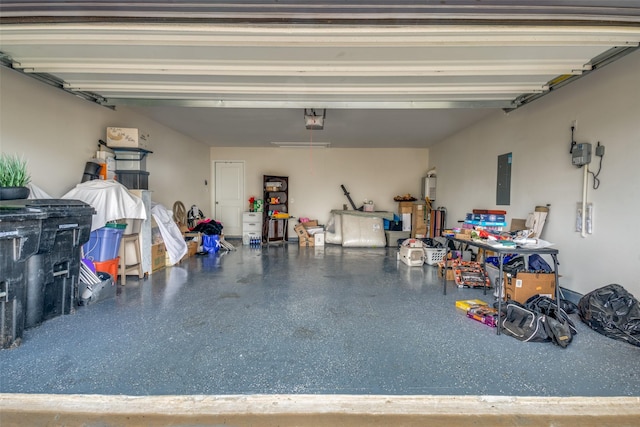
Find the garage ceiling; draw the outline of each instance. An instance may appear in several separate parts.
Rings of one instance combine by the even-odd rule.
[[[3,64],[106,106],[132,109],[211,146],[271,146],[272,142],[330,142],[332,147],[426,147],[498,110],[508,111],[532,101],[638,48],[640,41],[640,3],[636,1],[396,1],[237,1],[233,2],[193,1],[188,3],[168,1],[121,2],[111,1],[0,1],[0,50]],[[310,131],[304,127],[303,108],[327,109],[325,129]]]

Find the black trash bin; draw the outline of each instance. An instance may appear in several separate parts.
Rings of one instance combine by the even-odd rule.
[[[41,233],[42,221],[48,215],[41,211],[34,211],[27,209],[22,201],[0,201],[0,344],[0,348],[7,348],[19,344],[25,327],[27,282],[26,261],[38,251]]]
[[[25,201],[26,207],[46,213],[46,217],[42,222],[42,230],[38,251],[27,260],[27,291],[25,328],[29,328],[55,317],[73,312],[78,300],[78,288],[82,245],[90,239],[92,216],[96,211],[90,205],[78,200],[56,199],[38,199]]]

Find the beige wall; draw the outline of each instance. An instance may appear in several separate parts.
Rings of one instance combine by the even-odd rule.
[[[637,170],[640,151],[640,52],[636,52],[523,108],[506,114],[500,113],[445,140],[430,149],[430,164],[438,170],[438,203],[447,207],[449,215],[447,223],[452,226],[474,208],[503,208],[495,205],[497,155],[513,152],[511,204],[504,207],[508,212],[508,218],[523,218],[538,205],[550,204],[550,214],[542,237],[554,243],[559,250],[561,285],[582,294],[611,283],[617,283],[640,297],[640,248],[634,237],[638,213],[640,209],[640,181]],[[576,141],[596,144],[599,140],[606,148],[598,190],[589,189],[587,200],[594,203],[594,233],[583,239],[575,230],[576,204],[582,200],[583,170],[572,166],[569,151],[571,137],[570,126],[577,119]],[[599,159],[595,155],[589,169],[597,171]]]
[[[392,200],[395,195],[409,193],[420,196],[420,178],[426,174],[428,161],[428,149],[311,149],[261,148],[257,149],[241,148],[211,148],[211,160],[233,160],[245,162],[245,192],[247,200],[251,195],[262,199],[262,175],[277,175],[289,177],[289,185],[290,213],[296,217],[308,217],[326,223],[331,209],[342,209],[344,203],[351,208],[339,185],[344,184],[356,205],[360,207],[365,199],[374,201],[376,210],[397,211],[397,203]],[[212,164],[212,183],[214,173]],[[213,193],[212,201],[216,200]]]
[[[174,131],[161,124],[122,108],[115,111],[78,98],[13,71],[0,66],[0,151],[22,155],[27,159],[33,183],[40,187],[53,197],[60,197],[81,181],[85,163],[94,155],[99,139],[105,140],[105,127],[110,126],[131,127],[140,128],[151,134],[151,154],[146,162],[149,173],[149,189],[153,191],[153,200],[171,208],[175,200],[182,200],[185,205],[198,204],[206,211],[210,204],[208,187],[204,183],[209,177],[208,147]]]

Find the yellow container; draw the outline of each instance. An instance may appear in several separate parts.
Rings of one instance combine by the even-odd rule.
[[[456,308],[460,309],[466,312],[467,311],[471,308],[473,307],[482,306],[488,306],[488,303],[478,299],[473,299],[471,300],[460,300],[456,301],[455,306],[456,304]]]

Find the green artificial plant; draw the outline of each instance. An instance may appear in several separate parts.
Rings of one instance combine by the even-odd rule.
[[[30,181],[30,176],[27,170],[27,161],[16,155],[11,155],[2,153],[0,156],[0,187],[25,187]]]

